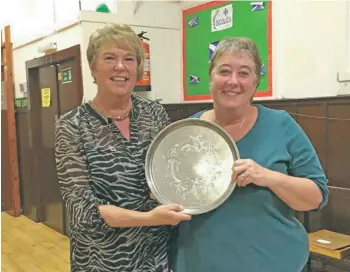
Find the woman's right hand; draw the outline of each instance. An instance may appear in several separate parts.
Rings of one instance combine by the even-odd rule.
[[[182,221],[187,221],[191,220],[191,216],[183,213],[183,209],[180,205],[176,204],[171,204],[167,205],[161,205],[148,212],[149,218],[152,223],[152,225],[176,225],[180,223]]]

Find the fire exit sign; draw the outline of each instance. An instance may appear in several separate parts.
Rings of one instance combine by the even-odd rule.
[[[66,84],[72,82],[72,73],[71,68],[69,68],[61,70],[61,80],[62,84]]]
[[[15,98],[15,107],[16,111],[18,109],[27,109],[28,107],[28,99],[25,97],[21,98]]]

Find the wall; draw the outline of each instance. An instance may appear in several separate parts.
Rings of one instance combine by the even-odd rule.
[[[181,89],[181,72],[179,60],[181,57],[181,52],[179,48],[170,49],[172,45],[177,43],[178,35],[178,30],[165,29],[149,27],[141,27],[131,26],[136,33],[143,31],[147,31],[146,37],[150,39],[151,70],[152,92],[138,92],[139,95],[153,100],[158,99],[162,99],[162,103],[170,103],[181,100],[181,94],[179,90]],[[96,93],[96,86],[92,81],[86,55],[82,55],[82,64],[83,80],[85,101],[93,98]],[[83,38],[82,52],[86,52],[88,42],[88,38],[93,31],[99,28],[103,27],[103,23],[88,23],[82,22]],[[158,53],[163,51],[163,54]]]
[[[304,1],[287,0],[283,1],[273,1],[272,11],[273,15],[272,19],[273,37],[273,98],[279,99],[335,96],[339,93],[344,94],[350,94],[350,84],[346,85],[337,83],[337,73],[346,71],[348,66],[350,70],[350,2],[346,1]],[[201,4],[205,1],[191,2],[185,1],[180,4],[183,10]],[[257,98],[258,101],[265,98]]]
[[[347,12],[348,10],[348,15],[347,20],[348,18],[347,30],[348,28],[347,35],[347,48],[348,52],[347,57],[348,64],[347,68],[347,72],[350,73],[350,3],[348,0],[348,7]]]
[[[32,59],[43,56],[44,54],[38,52],[38,47],[43,44],[46,44],[52,42],[56,42],[58,51],[81,43],[81,27],[79,23],[48,36],[44,38],[18,47],[14,43],[13,56],[13,69],[15,90],[15,94],[16,98],[26,96],[20,90],[19,84],[27,81],[26,76],[25,62]]]
[[[350,1],[273,1],[273,99],[317,97],[334,96],[338,94],[350,94],[350,84],[337,82],[337,73],[350,70]],[[107,22],[123,23],[130,24],[137,32],[142,30],[147,31],[147,35],[150,39],[151,51],[151,74],[153,91],[141,95],[151,99],[158,99],[165,104],[182,103],[182,14],[182,10],[204,3],[206,1],[117,1],[117,14],[103,14],[92,12],[81,12],[81,24],[49,36],[40,41],[18,48],[14,49],[14,68],[16,97],[24,96],[19,91],[19,83],[25,82],[25,61],[42,55],[37,52],[37,45],[53,40],[58,42],[58,50],[81,42],[83,78],[85,95],[85,100],[91,99],[96,92],[96,86],[93,84],[85,54],[89,35],[95,30]]]
[[[162,103],[172,103],[181,101],[182,94],[181,91],[181,47],[179,43],[180,27],[179,22],[181,18],[179,5],[173,2],[167,2],[153,1],[141,2],[134,12],[135,5],[130,1],[119,1],[117,8],[119,12],[117,16],[106,14],[101,14],[90,12],[82,12],[82,33],[83,37],[82,50],[82,67],[84,91],[85,95],[84,100],[88,102],[96,93],[96,85],[93,83],[85,53],[87,48],[89,37],[95,30],[102,27],[106,23],[122,23],[129,24],[137,34],[142,31],[147,31],[146,37],[150,39],[151,70],[152,92],[139,92],[140,95],[153,100],[160,99]]]
[[[179,5],[182,10],[188,9],[196,6],[204,4],[210,1],[180,1]]]
[[[274,84],[277,98],[292,98],[315,97],[332,96],[336,95],[341,86],[337,81],[337,73],[346,71],[348,65],[347,56],[350,49],[348,47],[348,37],[349,33],[348,24],[348,1],[274,1],[273,6],[273,38],[274,42],[273,46],[274,56]],[[350,95],[350,88],[348,91]]]
[[[178,40],[180,31],[180,7],[176,2],[167,2],[154,1],[140,2],[137,7],[132,1],[118,1],[117,11],[119,11],[118,15],[114,14],[106,14],[87,11],[81,11],[79,19],[80,23],[72,27],[67,28],[39,40],[22,45],[18,47],[14,44],[14,74],[16,97],[22,97],[25,95],[19,91],[19,84],[26,81],[25,61],[42,56],[37,50],[39,45],[51,42],[57,42],[57,50],[61,50],[76,44],[81,44],[83,82],[84,90],[84,101],[91,99],[96,93],[96,85],[93,83],[86,57],[86,53],[89,37],[94,30],[104,26],[105,23],[122,23],[129,24],[136,32],[147,31],[146,37],[150,38],[151,49],[151,63],[152,91],[139,94],[150,99],[161,99],[163,103],[171,103],[181,101],[181,53],[181,47]],[[178,43],[178,47],[173,45]]]

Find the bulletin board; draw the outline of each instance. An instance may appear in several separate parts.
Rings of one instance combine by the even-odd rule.
[[[255,94],[255,97],[272,97],[272,16],[271,1],[213,1],[183,11],[183,93],[185,101],[212,100],[209,88],[209,59],[218,43],[221,39],[229,37],[246,37],[251,39],[257,44],[262,61],[260,84]]]

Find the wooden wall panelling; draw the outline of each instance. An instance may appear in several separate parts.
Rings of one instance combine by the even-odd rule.
[[[11,184],[10,182],[11,178],[9,154],[8,127],[8,115],[7,110],[1,110],[1,159],[2,157],[1,164],[1,207],[2,211],[6,211],[11,205],[12,201],[11,188]]]
[[[328,106],[328,118],[335,118],[328,121],[327,137],[328,137],[327,153],[328,161],[328,167],[327,172],[330,180],[329,185],[338,187],[349,188],[350,190],[350,159],[349,161],[350,153],[350,103],[334,103],[330,102]],[[342,119],[348,119],[348,121],[336,120],[341,118]]]
[[[16,118],[18,141],[19,173],[21,202],[23,211],[23,214],[35,221],[38,222],[36,212],[36,208],[38,200],[36,200],[37,190],[36,186],[33,183],[33,150],[31,141],[30,113],[26,110],[18,110],[16,113]]]
[[[302,104],[297,106],[297,112],[296,119],[299,124],[307,135],[314,147],[321,162],[323,168],[326,172],[327,170],[326,142],[326,135],[325,130],[326,132],[327,118],[315,118],[318,117],[325,117],[326,115],[327,106],[326,103],[320,103],[318,104]]]
[[[350,189],[344,188],[333,187],[329,187],[329,200],[328,204],[324,210],[322,217],[321,223],[324,223],[319,227],[323,229],[325,225],[329,230],[350,235],[350,213],[349,209],[350,205]]]

